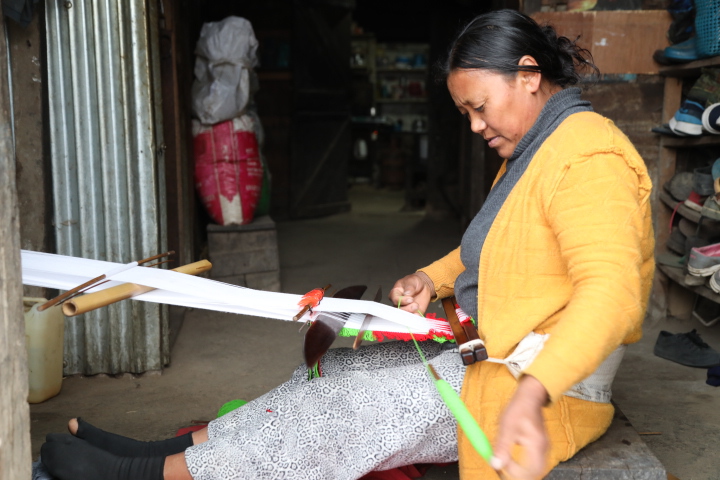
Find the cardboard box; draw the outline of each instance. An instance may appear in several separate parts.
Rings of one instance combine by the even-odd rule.
[[[592,53],[595,64],[602,74],[658,74],[660,66],[653,60],[652,56],[655,50],[662,49],[669,45],[666,35],[672,19],[667,10],[618,10],[612,11],[568,12],[538,12],[531,16],[540,24],[548,23],[554,27],[558,34],[574,40],[580,35],[578,44]]]

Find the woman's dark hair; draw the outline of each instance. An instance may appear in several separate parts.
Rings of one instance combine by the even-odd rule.
[[[579,82],[581,72],[585,69],[590,69],[599,75],[599,71],[592,61],[592,56],[589,51],[578,46],[575,42],[557,34],[553,27],[548,25],[540,26],[530,17],[517,11],[506,9],[491,12],[477,16],[462,29],[452,43],[446,59],[437,66],[439,80],[446,80],[448,75],[456,69],[487,69],[514,76],[518,71],[540,72],[545,79],[564,88]],[[517,63],[525,55],[533,56],[539,66],[521,66]]]

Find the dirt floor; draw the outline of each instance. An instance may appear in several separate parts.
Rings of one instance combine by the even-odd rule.
[[[214,418],[222,404],[233,399],[252,400],[287,379],[293,369],[302,362],[301,347],[302,338],[296,323],[196,310],[188,312],[172,352],[172,364],[161,373],[65,378],[61,394],[43,403],[31,406],[31,427],[33,458],[37,458],[46,433],[65,431],[66,420],[78,415],[104,429],[147,441],[173,436],[177,429]],[[403,194],[357,187],[351,190],[352,213],[278,224],[282,287],[284,292],[301,293],[330,282],[337,287],[363,283],[373,292],[380,284],[386,294],[396,279],[444,255],[458,244],[461,234],[456,220],[434,221],[417,212],[401,212]],[[683,333],[696,327],[710,345],[720,350],[720,328],[703,326],[689,317],[688,298],[681,299],[672,306],[677,318],[648,320],[644,340],[630,347],[614,384],[614,399],[639,433],[650,433],[642,437],[670,472],[682,480],[720,479],[720,390],[705,384],[706,370],[687,368],[654,356],[651,351],[660,329]],[[458,479],[457,467],[434,467],[424,478],[431,480]],[[343,339],[338,345],[350,346],[351,339]]]

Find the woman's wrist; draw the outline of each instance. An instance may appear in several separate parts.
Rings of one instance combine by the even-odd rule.
[[[428,289],[430,293],[431,298],[435,298],[437,296],[436,293],[435,289],[434,284],[430,278],[427,274],[421,271],[417,271],[415,274],[420,278]]]
[[[549,403],[550,399],[547,391],[543,384],[536,378],[530,375],[523,375],[519,381],[516,396],[520,397],[527,401],[540,406],[545,406]]]

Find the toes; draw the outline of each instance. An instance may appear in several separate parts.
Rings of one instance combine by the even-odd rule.
[[[73,435],[76,435],[79,427],[79,421],[78,423],[79,418],[72,418],[68,423],[68,428],[69,432]]]

